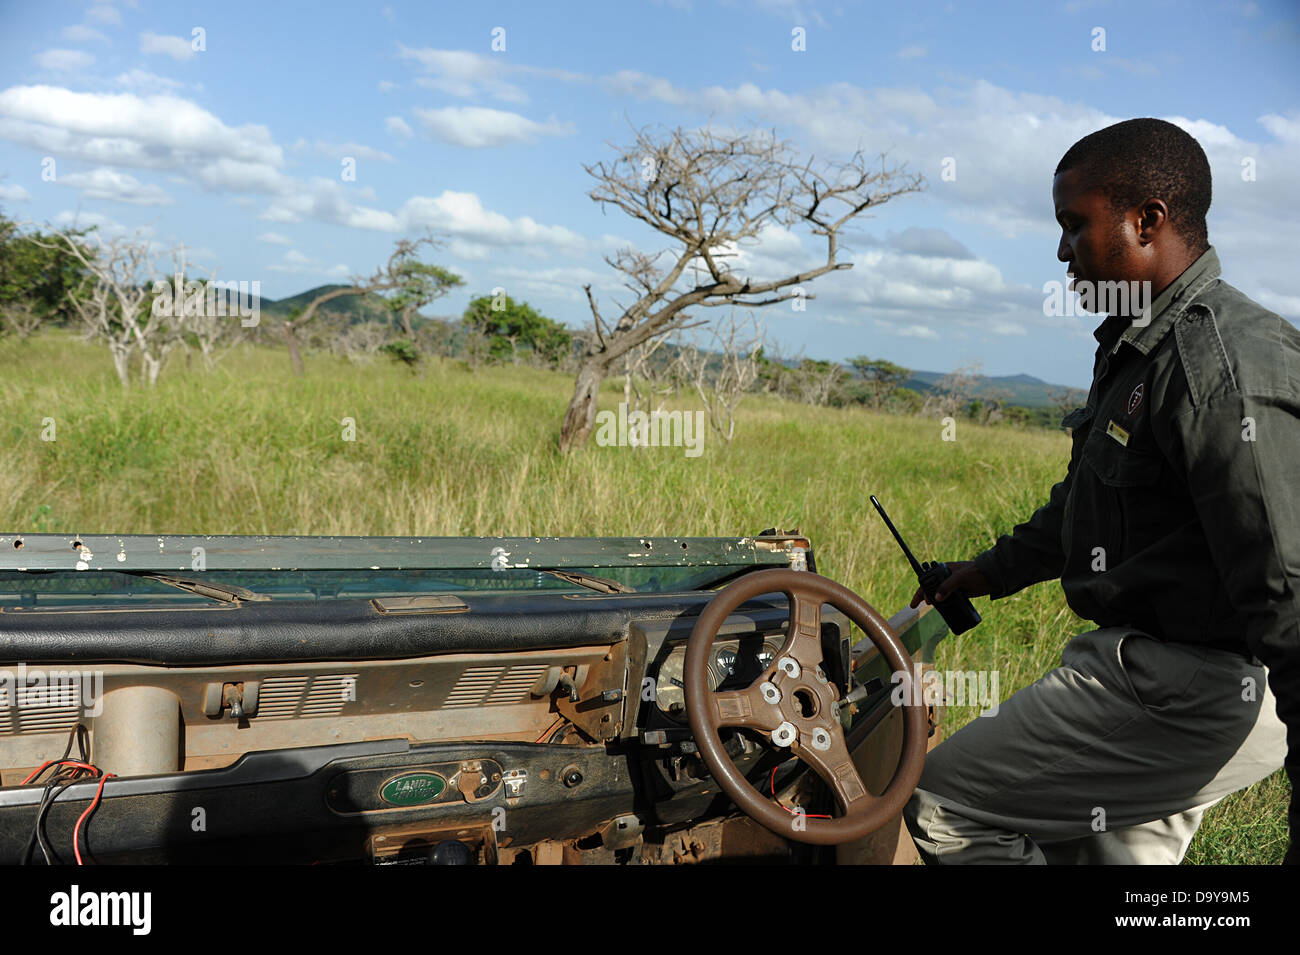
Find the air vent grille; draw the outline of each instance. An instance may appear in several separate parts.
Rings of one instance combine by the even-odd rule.
[[[345,704],[356,700],[356,688],[357,674],[339,674],[272,677],[261,682],[256,720],[269,720],[331,716],[340,713]]]
[[[78,721],[82,712],[81,707],[77,705],[65,706],[54,706],[46,704],[38,705],[0,706],[0,736],[10,736],[28,734],[59,733],[68,733]]]
[[[503,705],[521,702],[526,698],[531,687],[536,684],[546,669],[546,665],[522,665],[510,667],[497,666],[473,667],[466,669],[451,690],[443,704],[443,708],[456,708],[483,705]]]

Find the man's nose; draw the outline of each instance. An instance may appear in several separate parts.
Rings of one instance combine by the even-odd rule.
[[[1058,244],[1057,256],[1059,261],[1066,262],[1071,261],[1073,257],[1071,248],[1066,239],[1065,235],[1063,234]]]

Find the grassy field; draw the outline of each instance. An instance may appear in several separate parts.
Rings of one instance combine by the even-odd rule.
[[[742,407],[731,445],[707,436],[702,456],[690,458],[679,449],[591,448],[562,458],[555,441],[572,382],[563,375],[521,367],[467,369],[457,362],[433,360],[415,375],[384,359],[361,365],[309,355],[305,378],[293,378],[284,351],[250,349],[232,354],[212,374],[175,359],[153,392],[121,390],[105,349],[56,332],[22,343],[0,341],[0,525],[6,532],[551,536],[648,535],[725,536],[751,534],[768,527],[802,530],[815,544],[819,570],[856,591],[887,615],[910,599],[915,581],[866,498],[876,492],[921,557],[965,560],[1032,513],[1064,470],[1069,440],[1062,434],[957,424],[956,441],[942,441],[939,421],[790,404],[755,396]],[[983,626],[940,647],[939,668],[999,671],[1003,698],[1057,664],[1066,640],[1091,626],[1068,610],[1058,585],[1049,582],[992,605],[982,600]],[[1192,863],[1276,863],[1285,852],[1288,784],[1281,772],[1211,809],[1186,858]],[[952,733],[976,714],[974,707],[947,711],[945,732]],[[607,383],[604,408],[620,401],[621,383]],[[355,421],[355,441],[343,441],[344,417]],[[54,420],[56,441],[41,440],[47,417]]]

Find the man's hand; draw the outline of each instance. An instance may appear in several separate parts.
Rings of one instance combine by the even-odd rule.
[[[941,601],[945,599],[951,594],[959,590],[970,598],[989,595],[992,587],[984,575],[978,570],[972,561],[954,561],[947,564],[951,572],[950,576],[942,582],[936,592],[936,600]],[[922,588],[918,587],[909,606],[914,608],[927,598]]]

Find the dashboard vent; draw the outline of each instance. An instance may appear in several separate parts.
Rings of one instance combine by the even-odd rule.
[[[318,717],[337,715],[346,703],[355,701],[357,674],[339,674],[271,677],[261,681],[256,720],[269,720]]]
[[[63,706],[42,705],[0,706],[0,736],[10,736],[27,734],[68,733],[79,720],[82,711],[79,705]]]
[[[472,667],[465,670],[452,688],[443,704],[444,709],[484,705],[504,705],[522,702],[547,668],[545,665],[521,665],[510,667],[496,666]]]

